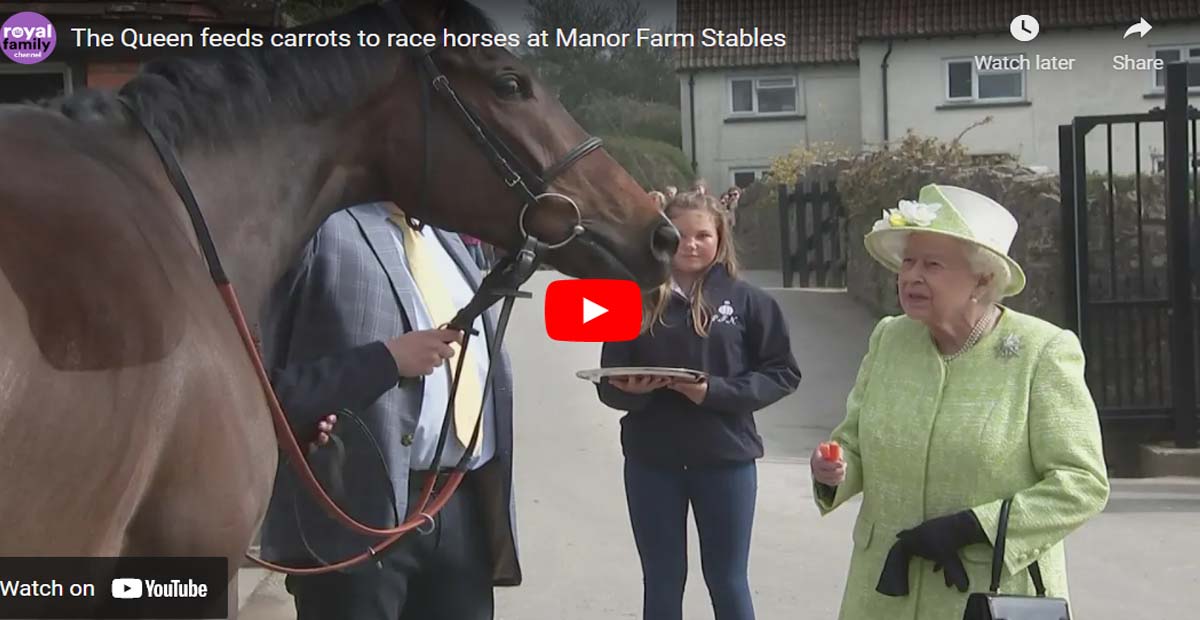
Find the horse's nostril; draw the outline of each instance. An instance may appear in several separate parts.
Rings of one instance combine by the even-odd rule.
[[[680,237],[678,231],[673,224],[668,221],[663,223],[655,228],[652,237],[652,249],[655,255],[662,260],[669,260],[675,253],[680,241]]]

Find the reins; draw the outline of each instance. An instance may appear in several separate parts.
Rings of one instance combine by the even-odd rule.
[[[518,223],[523,239],[520,249],[501,261],[484,279],[470,302],[446,326],[464,333],[433,462],[435,467],[427,474],[418,499],[403,522],[394,527],[371,527],[346,514],[329,496],[315,476],[277,398],[233,288],[224,271],[206,223],[175,154],[164,136],[151,124],[144,122],[134,106],[122,97],[121,102],[144,131],[154,147],[171,182],[185,206],[211,276],[236,327],[264,391],[281,450],[302,483],[330,516],[354,533],[383,539],[363,552],[343,560],[312,567],[288,567],[248,555],[248,559],[268,569],[295,575],[310,575],[340,570],[377,557],[387,548],[413,529],[428,535],[436,526],[435,517],[463,481],[468,461],[478,441],[486,399],[494,377],[495,363],[489,363],[483,386],[484,396],[470,441],[458,463],[447,471],[438,467],[450,429],[458,387],[471,337],[477,334],[473,327],[474,320],[503,298],[494,339],[489,349],[490,359],[499,359],[514,301],[531,295],[518,289],[538,268],[548,250],[562,247],[585,232],[579,207],[569,196],[547,191],[552,180],[602,144],[599,138],[590,137],[574,147],[539,176],[521,162],[496,134],[461,100],[432,58],[434,47],[418,50],[417,66],[422,74],[420,104],[422,117],[430,118],[429,86],[448,103],[471,138],[523,204]],[[562,200],[575,210],[576,222],[566,238],[551,245],[530,234],[525,222],[530,209],[548,197]],[[423,178],[418,212],[424,212],[431,172],[431,144],[428,121],[424,126]],[[412,32],[407,20],[393,2],[385,1],[382,6],[399,29]]]

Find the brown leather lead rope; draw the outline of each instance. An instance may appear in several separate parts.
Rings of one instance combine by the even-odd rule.
[[[279,403],[243,315],[231,285],[226,283],[217,286],[251,358],[257,375],[266,395],[277,437],[285,456],[293,463],[296,473],[321,504],[335,519],[357,533],[386,538],[361,554],[332,564],[308,568],[289,567],[277,564],[246,554],[247,558],[265,568],[293,575],[311,575],[335,571],[360,563],[373,557],[411,531],[428,522],[444,507],[461,482],[465,472],[461,470],[451,471],[438,494],[433,493],[438,474],[435,470],[429,473],[422,489],[414,515],[395,528],[374,528],[361,523],[348,515],[330,498],[313,473]]]
[[[422,50],[419,66],[428,73],[434,88],[448,100],[467,130],[524,204],[518,224],[524,236],[524,246],[490,273],[468,305],[448,325],[465,333],[461,350],[465,353],[474,319],[503,297],[504,301],[492,353],[499,356],[514,298],[531,296],[517,289],[533,274],[545,251],[564,246],[585,232],[579,207],[568,196],[544,191],[553,178],[601,146],[599,138],[590,137],[568,151],[561,160],[548,167],[541,178],[529,171],[503,142],[469,111],[432,60],[432,49]],[[169,179],[186,207],[211,275],[250,356],[267,399],[280,448],[303,483],[329,515],[355,533],[385,539],[355,557],[316,567],[287,567],[245,554],[248,559],[265,568],[292,575],[312,575],[340,570],[372,558],[406,534],[426,523],[433,527],[434,519],[463,481],[468,456],[472,454],[479,435],[479,421],[460,463],[447,474],[441,489],[434,493],[440,473],[436,468],[428,473],[412,516],[394,528],[376,528],[359,522],[342,510],[318,482],[294,435],[270,381],[233,289],[221,265],[207,225],[176,157],[164,136],[154,126],[143,121],[135,106],[123,97],[118,97],[133,119],[143,128],[160,159]],[[560,198],[575,210],[576,223],[564,240],[548,246],[529,233],[525,226],[526,213],[544,198]],[[437,452],[440,457],[464,359],[462,355],[454,378]],[[385,1],[383,6],[401,29],[411,29],[393,2]],[[490,386],[494,364],[489,364],[483,388]],[[533,194],[526,182],[527,177],[543,193]],[[423,116],[429,117],[427,96],[421,102]],[[430,174],[426,155],[425,174]],[[485,406],[481,402],[480,417]]]
[[[248,352],[267,399],[279,444],[300,479],[330,516],[354,532],[364,535],[387,538],[384,542],[374,546],[358,556],[330,565],[311,568],[289,568],[246,555],[249,559],[267,568],[291,574],[316,574],[341,569],[363,561],[424,523],[433,523],[433,518],[448,501],[461,482],[463,471],[451,472],[439,493],[434,497],[437,470],[430,473],[422,491],[415,515],[394,528],[375,528],[359,522],[347,514],[332,500],[316,478],[293,434],[272,387],[232,286],[222,268],[205,221],[182,170],[164,138],[156,128],[141,121],[132,104],[122,98],[124,104],[149,137],[161,160],[172,184],[187,208],[212,277]]]

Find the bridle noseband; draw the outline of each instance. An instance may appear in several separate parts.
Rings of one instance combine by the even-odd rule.
[[[446,472],[439,465],[453,416],[454,405],[471,335],[477,335],[473,322],[499,300],[504,300],[489,351],[491,361],[499,359],[514,299],[532,297],[520,289],[541,263],[547,251],[565,246],[585,233],[582,212],[573,198],[548,189],[555,179],[577,162],[602,146],[599,137],[588,137],[539,174],[533,171],[461,100],[432,57],[437,48],[419,48],[416,55],[421,87],[420,106],[424,120],[423,172],[417,212],[426,213],[431,173],[430,86],[444,99],[469,135],[522,204],[517,224],[522,238],[520,248],[515,248],[490,271],[469,303],[446,325],[464,333],[433,462],[435,467],[426,478],[419,500],[405,521],[392,528],[377,528],[361,523],[344,512],[326,493],[308,463],[279,404],[232,287],[222,267],[206,223],[175,154],[164,136],[153,126],[144,122],[134,106],[124,98],[118,99],[146,133],[160,159],[170,181],[186,207],[210,273],[229,310],[267,396],[280,446],[299,478],[333,518],[357,534],[385,538],[357,556],[321,566],[301,568],[278,565],[246,554],[249,559],[267,568],[289,574],[318,574],[341,570],[367,560],[378,560],[379,554],[413,529],[426,536],[436,528],[435,517],[460,484],[478,439],[483,415],[494,374],[495,364],[490,362],[483,385],[484,397],[471,439],[458,463]],[[532,209],[547,199],[562,200],[574,210],[576,220],[566,237],[548,244],[532,234],[526,221]],[[399,30],[412,34],[413,28],[393,0],[385,0],[380,4]],[[434,490],[442,473],[448,474],[436,496]],[[352,419],[366,430],[360,419],[348,415]]]

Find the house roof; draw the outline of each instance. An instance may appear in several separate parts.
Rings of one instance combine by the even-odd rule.
[[[872,0],[858,2],[858,36],[863,39],[884,38],[901,38],[992,33],[1008,33],[1011,20],[1018,15],[1027,14],[1036,18],[1042,31],[1059,28],[1103,26],[1128,26],[1144,18],[1153,25],[1174,21],[1192,21],[1200,19],[1200,2],[1193,0],[991,0],[984,2],[977,0]]]
[[[693,33],[697,36],[696,46],[677,49],[677,67],[687,69],[817,63],[856,62],[858,57],[855,32],[855,0],[677,0],[677,32]],[[785,33],[788,45],[780,47],[704,47],[700,45],[700,32],[707,27],[735,33],[740,29],[751,31],[757,26],[761,32]]]
[[[0,1],[0,16],[25,11],[41,13],[51,19],[94,21],[113,20],[129,21],[148,20],[166,22],[202,22],[206,23],[269,26],[274,23],[277,3],[281,0],[193,0],[123,1],[117,2],[105,0],[49,0],[14,2]]]
[[[1057,28],[1131,25],[1143,17],[1152,24],[1200,20],[1200,0],[983,0],[737,0],[677,0],[677,32],[698,34],[706,26],[735,32],[740,28],[787,34],[787,47],[704,47],[700,45],[676,50],[676,68],[681,70],[814,63],[857,62],[859,39],[927,37],[1008,32],[1011,19],[1020,13],[1036,16],[1043,31]]]

